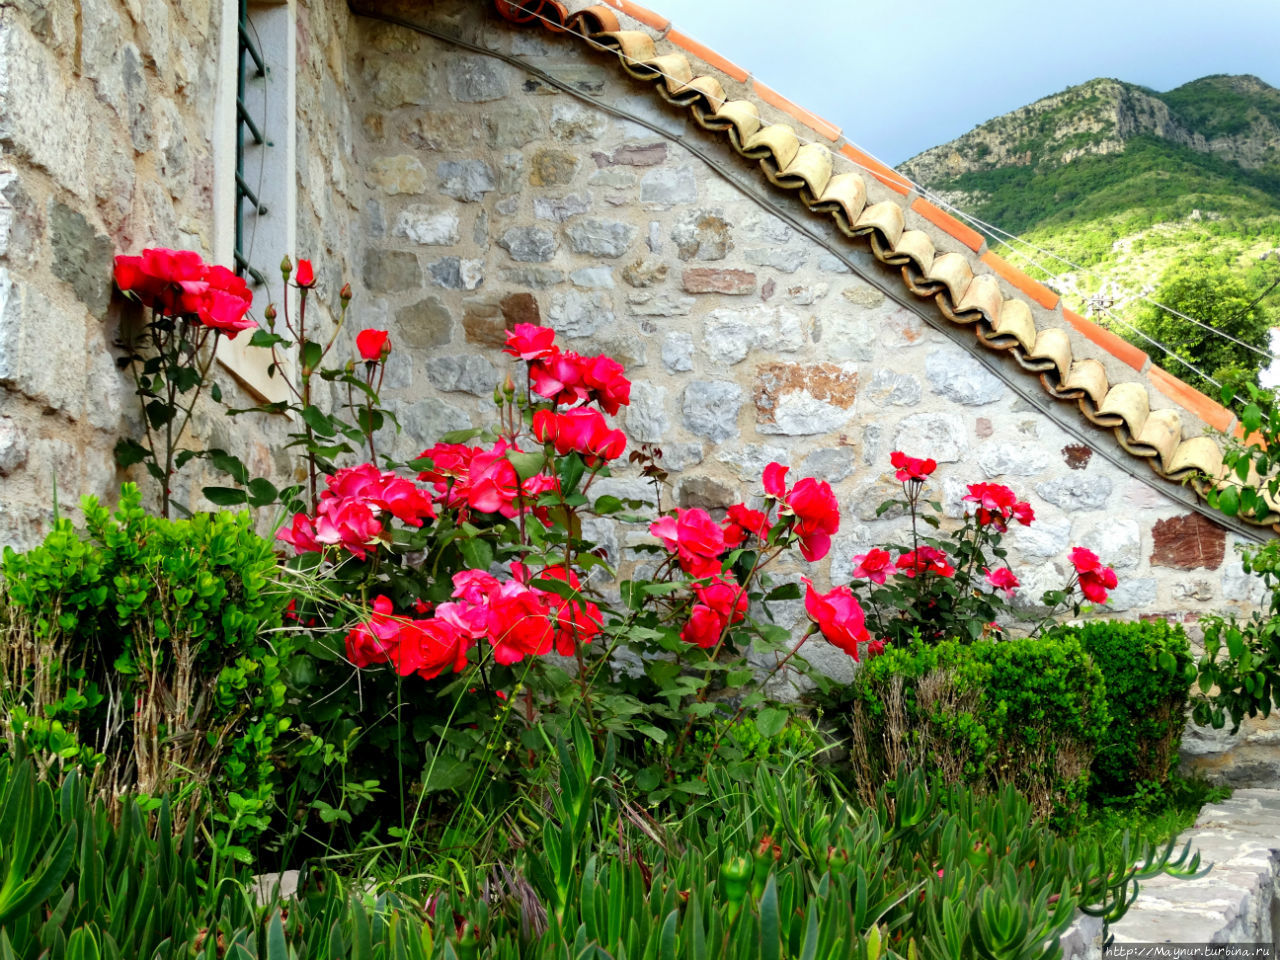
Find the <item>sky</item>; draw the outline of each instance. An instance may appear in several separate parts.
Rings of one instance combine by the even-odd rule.
[[[1280,0],[1077,0],[1049,5],[1042,0],[929,0],[925,2],[868,4],[847,0],[648,0],[645,4],[672,21],[675,27],[719,52],[789,98],[843,128],[844,136],[891,166],[952,139],[987,120],[1091,78],[1110,77],[1164,91],[1208,74],[1252,74],[1280,88]]]

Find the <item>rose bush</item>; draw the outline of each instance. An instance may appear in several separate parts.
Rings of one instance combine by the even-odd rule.
[[[296,511],[278,537],[294,549],[291,565],[322,585],[299,614],[335,626],[353,605],[364,611],[338,647],[321,628],[312,647],[319,662],[309,685],[324,705],[309,718],[342,724],[359,715],[392,714],[413,703],[414,723],[362,734],[399,761],[428,795],[469,785],[475,769],[493,771],[536,763],[544,734],[581,716],[595,736],[616,735],[621,756],[653,798],[697,787],[697,778],[676,778],[674,768],[706,762],[684,753],[701,718],[754,714],[776,733],[776,721],[746,654],[775,652],[772,670],[805,666],[800,646],[785,628],[751,615],[752,603],[800,597],[794,584],[771,588],[767,570],[795,546],[810,561],[826,556],[840,515],[829,484],[808,477],[786,485],[787,467],[770,463],[763,476],[764,510],[736,503],[720,519],[700,508],[674,509],[652,520],[635,513],[643,503],[592,494],[627,449],[627,437],[607,420],[630,401],[631,382],[613,359],[562,350],[550,329],[521,323],[509,332],[505,352],[524,368],[519,387],[511,377],[495,394],[497,425],[447,436],[420,454],[407,474],[364,463],[325,475],[313,509]],[[636,574],[610,595],[619,563],[584,535],[584,519],[611,516],[653,536],[637,546]],[[850,595],[813,627],[856,658],[867,641],[858,604]],[[362,782],[386,780],[386,766],[347,772]],[[366,702],[356,710],[348,697],[329,693],[357,688]],[[412,684],[430,681],[434,695],[424,698]]]
[[[924,490],[937,465],[933,459],[912,457],[895,450],[889,459],[903,490],[903,497],[880,504],[878,516],[898,507],[910,516],[910,543],[878,547],[853,557],[852,584],[865,599],[867,629],[875,639],[902,643],[917,635],[931,643],[949,639],[974,640],[1000,629],[1000,619],[1008,617],[1013,599],[1022,583],[1004,562],[1008,552],[1000,545],[1012,522],[1025,526],[1034,523],[1034,510],[1008,487],[993,483],[971,483],[961,501],[966,508],[961,524],[947,535],[922,536],[920,523],[941,531],[941,504],[925,500]],[[1050,617],[1057,609],[1071,606],[1078,616],[1082,600],[1102,604],[1117,584],[1116,574],[1085,547],[1076,547],[1068,554],[1074,572],[1064,588],[1045,592],[1041,600]],[[922,511],[926,504],[935,512],[931,515]]]
[[[118,362],[131,371],[143,413],[144,439],[122,438],[115,447],[116,462],[124,468],[141,462],[159,485],[161,515],[170,517],[174,476],[196,453],[179,448],[196,403],[204,387],[221,335],[233,340],[241,331],[256,328],[256,322],[247,316],[253,297],[244,280],[222,266],[206,264],[196,252],[152,247],[138,256],[116,256],[113,276],[119,290],[151,313],[140,327],[124,322],[117,345],[125,352]],[[221,398],[215,383],[210,387],[216,401]]]

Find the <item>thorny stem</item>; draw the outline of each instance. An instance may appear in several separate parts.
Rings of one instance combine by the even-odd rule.
[[[300,374],[304,427],[307,443],[308,484],[311,512],[315,511],[318,501],[317,484],[318,474],[316,456],[314,451],[315,441],[314,432],[306,415],[306,411],[311,405],[311,383],[312,369],[306,364],[306,350],[305,325],[308,288],[300,288],[300,301],[297,338],[299,347]]]
[[[808,638],[818,632],[819,628],[817,624],[811,624],[809,629],[789,652],[775,666],[760,684],[761,689],[766,688],[768,684],[797,654]],[[746,705],[745,701],[739,707],[726,727],[719,733],[706,758],[706,765],[709,765],[711,759],[716,753],[726,731],[734,728],[745,713]]]
[[[757,552],[754,563],[747,576],[746,581],[740,588],[747,594],[758,571],[778,557],[785,549],[785,544],[778,546],[774,552],[766,557],[764,552]],[[681,756],[695,721],[695,714],[690,713],[672,754],[677,758]],[[695,703],[705,703],[710,694],[712,669],[708,667],[704,673],[703,681]],[[714,663],[726,640],[732,624],[728,618],[721,633],[708,659]],[[793,655],[794,651],[787,658]]]

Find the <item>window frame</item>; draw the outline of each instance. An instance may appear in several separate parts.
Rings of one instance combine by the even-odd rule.
[[[278,269],[266,262],[296,250],[296,155],[295,102],[297,14],[295,0],[220,0],[222,25],[219,50],[219,80],[214,119],[214,258],[246,275],[254,300],[252,315],[260,318],[267,305],[294,291],[284,290]],[[247,333],[219,345],[218,362],[258,400],[272,403],[289,398],[284,379],[292,373],[292,363],[270,375],[270,352],[249,346]]]

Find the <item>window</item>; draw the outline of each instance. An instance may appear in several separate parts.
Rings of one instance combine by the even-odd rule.
[[[219,262],[231,264],[247,281],[254,295],[254,315],[260,317],[268,302],[278,302],[283,294],[278,266],[282,255],[295,253],[296,189],[293,173],[296,142],[294,119],[296,44],[296,13],[293,0],[254,3],[249,0],[221,0],[223,29],[221,39],[219,88],[215,124],[215,254]],[[264,400],[284,400],[286,391],[281,379],[268,377],[266,351],[248,347],[247,336],[220,345],[219,361],[250,391]]]

